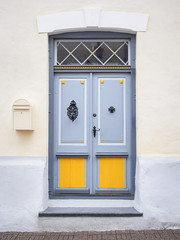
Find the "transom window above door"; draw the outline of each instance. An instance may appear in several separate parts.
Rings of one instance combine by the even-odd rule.
[[[100,66],[126,66],[131,65],[130,60],[130,44],[129,40],[103,40],[105,41],[99,40],[95,40],[87,41],[89,40],[80,41],[76,40],[72,41],[60,40],[55,40],[55,61],[54,65],[65,66],[93,66],[91,65]]]

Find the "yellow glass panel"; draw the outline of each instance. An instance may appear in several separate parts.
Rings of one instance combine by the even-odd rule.
[[[85,159],[83,158],[60,158],[60,180],[59,178],[60,184],[60,188],[84,188],[85,186]]]
[[[99,188],[125,188],[125,162],[124,158],[99,158]]]

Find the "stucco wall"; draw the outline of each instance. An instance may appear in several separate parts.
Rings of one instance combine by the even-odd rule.
[[[46,157],[0,157],[0,183],[1,187],[0,196],[0,231],[38,231],[38,212],[42,210],[47,207],[47,193],[48,195],[47,186],[47,161]]]

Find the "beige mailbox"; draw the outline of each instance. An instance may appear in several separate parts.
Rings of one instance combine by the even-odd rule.
[[[23,99],[19,99],[15,101],[13,105],[13,125],[15,130],[33,130],[32,127],[32,116],[30,103],[27,100]]]

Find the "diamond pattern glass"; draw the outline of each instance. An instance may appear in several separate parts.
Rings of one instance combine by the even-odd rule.
[[[76,47],[81,43],[79,42],[63,42],[63,44],[62,42],[63,46],[71,52],[75,49],[76,49]]]
[[[123,40],[115,41],[109,40],[101,41],[97,40],[89,41],[88,40],[82,41],[78,41],[56,41],[56,56],[55,65],[68,66],[66,65],[77,66],[92,66],[90,65],[97,66],[121,66],[130,65],[129,56],[129,40]]]
[[[62,65],[79,65],[78,61],[71,55],[70,56],[69,55],[67,59],[66,57],[66,59],[63,63]]]
[[[125,42],[117,52],[117,56],[122,60],[124,60],[122,61],[126,64],[128,61],[128,46]]]
[[[76,49],[73,53],[73,57],[74,56],[79,60],[80,64],[83,64],[86,59],[91,55],[91,53],[88,49],[88,47],[87,49],[83,43],[81,43]]]
[[[58,44],[57,49],[57,65],[61,65],[62,61],[69,55],[69,52],[60,44]]]
[[[104,64],[110,57],[112,54],[112,50],[110,50],[104,43],[97,49],[98,50],[94,52],[96,53],[94,53],[97,58]]]
[[[111,48],[113,52],[117,51],[124,43],[125,42],[104,42],[108,45],[106,46],[109,46],[110,50]]]

